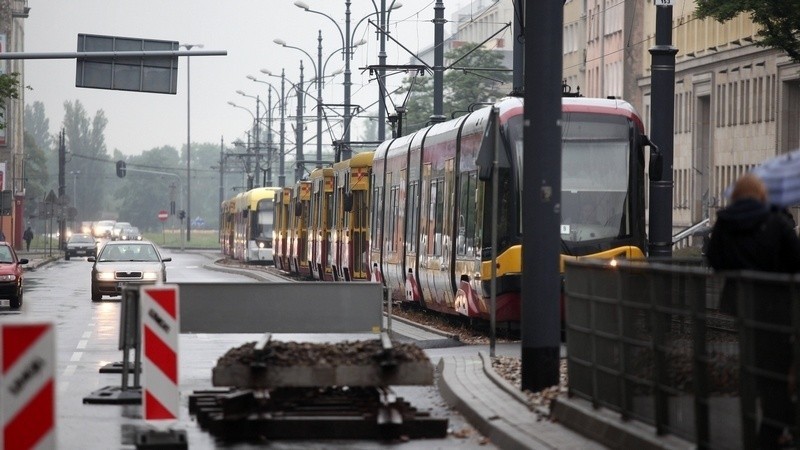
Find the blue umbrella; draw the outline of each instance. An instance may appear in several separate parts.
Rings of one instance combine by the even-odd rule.
[[[781,207],[787,207],[800,204],[800,150],[796,150],[766,160],[760,165],[749,171],[762,179],[766,186],[768,191],[768,201],[771,203]],[[725,190],[725,196],[729,198],[732,191],[732,185]]]

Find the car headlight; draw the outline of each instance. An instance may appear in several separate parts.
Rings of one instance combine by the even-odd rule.
[[[264,242],[259,242],[258,245],[259,248],[262,249],[266,246],[265,245]]]
[[[143,280],[150,281],[155,281],[159,279],[159,273],[157,272],[143,272],[142,276]]]
[[[7,274],[9,275],[0,275],[0,281],[5,282],[14,281],[16,280],[16,276],[12,274]]]
[[[98,281],[113,281],[115,277],[114,273],[112,272],[98,272],[96,276]]]

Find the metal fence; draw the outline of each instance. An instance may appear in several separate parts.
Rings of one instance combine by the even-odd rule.
[[[795,406],[788,391],[789,365],[800,346],[791,346],[800,336],[800,276],[740,272],[721,275],[692,263],[667,264],[663,262],[627,262],[612,266],[602,261],[572,261],[567,263],[565,288],[569,386],[569,395],[586,399],[596,408],[604,407],[620,413],[621,420],[637,420],[652,425],[659,434],[671,433],[693,442],[700,448],[758,448],[758,427],[766,423],[795,435],[798,428],[792,417]]]

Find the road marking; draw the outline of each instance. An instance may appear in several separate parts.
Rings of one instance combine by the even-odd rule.
[[[72,376],[75,372],[77,368],[77,365],[69,364],[65,369],[63,373],[63,376]]]
[[[91,338],[92,332],[93,331],[86,331],[88,332],[84,332],[82,336],[83,339],[87,339]]]
[[[67,390],[69,386],[69,382],[64,381],[60,381],[59,383],[58,381],[58,390],[59,394],[64,394]]]
[[[89,340],[80,340],[76,348],[79,349],[84,349],[87,347],[88,341]]]
[[[72,362],[78,362],[82,358],[83,352],[74,352],[71,357],[70,360]]]
[[[184,268],[191,269],[196,269],[200,267],[201,266],[187,266]]]

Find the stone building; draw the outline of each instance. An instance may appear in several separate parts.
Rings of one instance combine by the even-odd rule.
[[[12,216],[1,216],[0,228],[8,241],[15,243],[18,249],[24,227],[24,207],[25,203],[23,123],[24,111],[24,90],[20,86],[19,99],[7,99],[4,114],[5,128],[0,131],[0,167],[5,166],[1,188],[6,191],[10,191],[13,197]],[[0,0],[0,52],[22,52],[24,48],[24,21],[28,16],[29,8],[26,0]],[[21,84],[24,85],[24,65],[22,60],[0,60],[0,73],[18,73]]]
[[[755,45],[758,29],[745,14],[723,24],[711,19],[699,20],[695,14],[695,3],[691,0],[676,0],[673,6],[673,45],[677,48],[674,105],[673,224],[676,230],[715,216],[715,211],[725,204],[724,192],[739,176],[765,159],[800,147],[800,135],[797,124],[800,117],[800,66],[790,61],[785,52]],[[645,45],[640,46],[642,58],[646,61],[639,82],[642,94],[642,104],[637,106],[648,123],[650,114],[650,73],[648,49],[654,44],[656,7],[651,2],[644,7]]]

